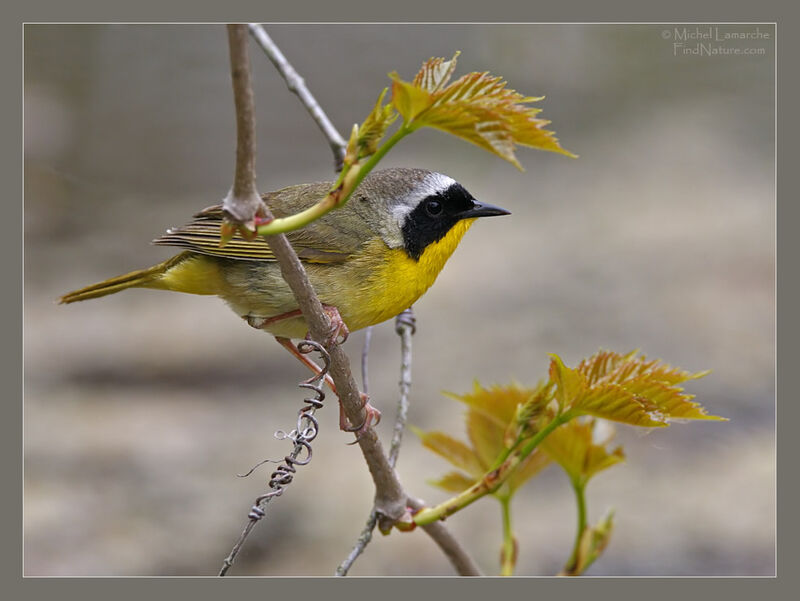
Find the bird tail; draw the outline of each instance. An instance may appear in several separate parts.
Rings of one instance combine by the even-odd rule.
[[[192,253],[184,252],[150,268],[135,271],[100,282],[63,295],[59,300],[59,304],[64,304],[96,298],[115,293],[125,289],[138,287],[143,288],[174,289],[161,279],[168,271],[192,256]]]

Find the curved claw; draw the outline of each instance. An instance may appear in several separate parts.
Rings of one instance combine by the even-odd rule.
[[[352,432],[356,434],[356,438],[350,445],[355,444],[360,441],[364,434],[371,426],[379,424],[381,417],[381,412],[368,402],[369,397],[363,393],[360,393],[366,415],[364,421],[358,426],[352,426],[340,406],[340,430],[347,432]]]
[[[335,306],[323,304],[323,308],[331,323],[331,332],[326,342],[326,346],[330,346],[337,342],[337,340],[341,335],[341,341],[337,344],[344,344],[349,336],[349,331],[338,310]]]

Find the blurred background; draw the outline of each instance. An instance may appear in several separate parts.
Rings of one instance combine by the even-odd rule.
[[[617,524],[609,547],[588,575],[773,575],[775,568],[775,341],[774,30],[771,26],[720,26],[713,36],[758,30],[769,38],[703,42],[740,53],[699,54],[698,42],[681,38],[699,26],[628,25],[269,25],[267,29],[343,134],[366,116],[393,69],[409,80],[426,58],[462,52],[456,74],[489,69],[525,95],[547,95],[540,105],[562,143],[580,159],[520,148],[524,172],[468,144],[435,131],[420,131],[395,148],[382,165],[417,166],[448,173],[480,199],[509,208],[513,216],[475,224],[433,287],[415,306],[419,329],[414,339],[411,424],[464,438],[463,407],[440,391],[466,392],[474,382],[533,384],[546,375],[550,351],[572,364],[602,348],[641,351],[692,371],[714,370],[687,388],[711,412],[731,421],[681,424],[649,432],[617,427],[629,459],[595,478],[588,488],[589,521],[595,522],[613,506]],[[140,290],[68,306],[55,305],[57,296],[84,285],[162,261],[171,251],[148,242],[224,196],[232,182],[235,133],[226,33],[223,26],[29,25],[25,27],[24,567],[26,575],[214,575],[241,531],[253,499],[264,490],[271,464],[244,480],[235,476],[264,458],[281,458],[290,448],[272,433],[292,428],[304,393],[295,386],[306,372],[269,337],[248,327],[218,299]],[[331,576],[359,534],[371,507],[373,488],[360,452],[338,428],[335,401],[318,413],[322,426],[313,458],[254,531],[230,574]],[[250,47],[257,108],[259,189],[332,178],[332,156],[319,131],[254,42]],[[514,497],[520,576],[557,574],[568,557],[574,536],[575,507],[566,476],[552,465]],[[353,575],[451,575],[452,569],[426,534],[419,532],[377,537],[351,571]],[[447,521],[487,574],[499,573],[500,505],[486,498]],[[370,392],[385,417],[378,430],[389,441],[400,369],[398,340],[391,322],[375,328],[370,359]],[[451,469],[408,432],[397,470],[408,491],[434,504],[448,497],[425,482]],[[363,331],[345,345],[358,371]]]

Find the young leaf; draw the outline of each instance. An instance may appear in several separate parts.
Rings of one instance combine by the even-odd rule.
[[[461,395],[450,392],[443,392],[445,396],[462,402],[472,409],[481,413],[491,418],[503,429],[514,419],[519,405],[527,403],[531,398],[539,394],[545,384],[541,384],[534,388],[526,388],[514,383],[507,386],[494,385],[488,388],[482,387],[477,380],[473,384],[473,392]],[[548,400],[539,399],[545,406]]]
[[[515,383],[508,386],[493,386],[485,389],[476,380],[472,392],[462,395],[450,393],[444,394],[467,405],[466,426],[471,448],[439,432],[424,433],[415,429],[425,446],[444,457],[469,475],[450,473],[433,483],[441,488],[457,492],[464,491],[496,463],[503,453],[508,453],[509,446],[525,433],[532,434],[544,408],[552,399],[552,384],[541,383],[532,389],[526,389]],[[508,491],[512,493],[529,479],[533,477],[549,464],[550,458],[543,453],[535,452],[521,461],[508,481]]]
[[[416,428],[411,428],[420,438],[423,445],[447,460],[456,467],[477,478],[483,475],[485,470],[475,452],[462,442],[444,433],[436,431],[430,432],[424,432]]]
[[[583,392],[573,403],[571,408],[579,414],[590,415],[636,426],[645,427],[664,427],[668,425],[666,417],[655,404],[645,397],[636,395],[621,385],[613,384],[599,384]]]
[[[582,360],[576,369],[587,376],[590,385],[600,382],[610,382],[621,383],[643,377],[653,381],[658,381],[673,385],[705,376],[709,371],[693,373],[669,365],[658,360],[647,360],[645,356],[636,357],[637,350],[623,355],[610,351],[600,351],[589,358]]]
[[[553,431],[542,443],[542,450],[564,469],[572,480],[584,483],[599,472],[623,461],[625,457],[623,449],[619,446],[609,452],[605,447],[610,438],[600,441],[594,440],[595,420],[584,421],[572,420]]]
[[[571,407],[586,392],[587,384],[584,376],[576,370],[571,369],[565,366],[562,360],[556,354],[551,354],[551,361],[549,371],[550,379],[556,387],[554,395],[561,410]]]
[[[508,484],[511,495],[521,486],[530,479],[536,476],[550,464],[552,460],[548,454],[536,448],[528,457],[523,460],[508,480]]]
[[[383,138],[387,129],[395,120],[397,116],[391,104],[383,105],[383,100],[389,88],[384,88],[371,112],[364,121],[358,131],[359,158],[363,158],[370,155],[374,154],[377,149],[379,141]]]
[[[459,493],[467,489],[475,483],[476,479],[467,477],[467,476],[460,472],[453,471],[446,474],[438,480],[429,480],[428,482],[432,485],[452,493]]]
[[[428,59],[412,82],[403,81],[396,72],[390,73],[392,80],[392,104],[403,117],[406,126],[414,129],[425,126],[436,128],[466,140],[510,162],[522,170],[514,152],[517,144],[561,153],[572,157],[576,156],[561,147],[553,132],[542,128],[550,122],[536,117],[541,109],[525,105],[540,100],[544,97],[526,97],[506,87],[505,81],[486,72],[472,72],[445,86],[455,67],[457,54],[449,61],[439,58]]]
[[[636,351],[623,355],[606,351],[602,351],[581,362],[576,369],[569,369],[556,355],[551,355],[550,377],[556,388],[555,395],[562,410],[572,410],[580,414],[592,415],[637,426],[650,427],[667,426],[670,418],[720,420],[725,418],[708,415],[700,405],[691,401],[693,395],[686,394],[677,384],[704,376],[707,372],[691,373],[655,360],[648,361],[644,356],[636,357]]]
[[[582,533],[576,550],[576,554],[573,561],[573,565],[567,567],[561,574],[565,576],[577,576],[582,574],[602,553],[608,545],[613,529],[613,511],[609,511],[607,515],[599,521],[596,526],[585,528]]]
[[[413,80],[413,85],[426,91],[432,93],[439,91],[449,80],[455,69],[457,57],[461,54],[457,50],[452,59],[446,62],[443,58],[432,58],[425,62],[422,67]]]
[[[648,360],[644,355],[636,357],[636,351],[623,355],[605,351],[601,351],[580,364],[577,369],[583,373],[591,373],[593,381],[600,383],[618,384],[641,401],[652,403],[656,409],[665,418],[716,420],[724,420],[724,418],[707,414],[699,404],[691,401],[695,395],[686,394],[678,384],[707,375],[708,371],[692,373],[656,360]]]
[[[475,453],[478,457],[485,471],[490,467],[507,446],[504,439],[505,425],[501,425],[493,418],[475,410],[468,410],[466,417],[466,430]]]

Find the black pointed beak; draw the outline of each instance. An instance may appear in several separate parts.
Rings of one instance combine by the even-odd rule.
[[[504,209],[500,207],[485,203],[473,200],[474,204],[471,208],[458,214],[458,217],[462,219],[474,218],[488,216],[511,215],[510,211]]]

